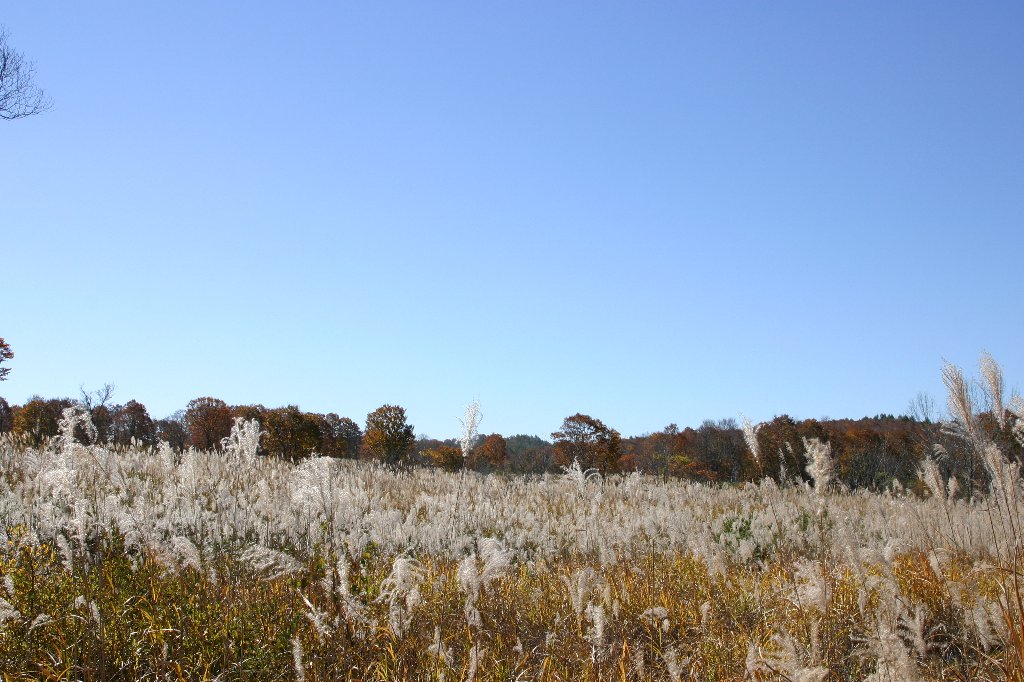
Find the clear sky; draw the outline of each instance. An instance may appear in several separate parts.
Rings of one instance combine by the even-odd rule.
[[[348,415],[358,421],[383,402],[404,405],[419,435],[452,436],[467,402],[480,399],[485,432],[550,434],[566,415],[585,412],[630,435],[730,416],[853,417],[903,411],[920,390],[942,402],[940,371],[944,358],[974,371],[979,353],[988,349],[1003,366],[1011,386],[1024,386],[1024,3],[885,2],[634,2],[8,3],[0,17],[12,44],[30,59],[55,106],[44,115],[0,124],[0,333],[17,353],[1,392],[12,404],[114,383],[116,402],[139,399],[161,418],[198,396]]]

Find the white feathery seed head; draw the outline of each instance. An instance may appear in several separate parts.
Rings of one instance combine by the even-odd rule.
[[[463,419],[459,420],[462,426],[460,441],[461,452],[464,459],[468,457],[477,439],[479,425],[482,420],[482,414],[480,411],[480,406],[478,400],[473,400],[466,408]]]
[[[928,456],[922,462],[918,470],[918,476],[932,494],[934,498],[944,503],[946,499],[947,490],[940,471],[936,462]]]
[[[1003,396],[1005,385],[1001,368],[988,352],[983,352],[980,361],[980,372],[982,377],[984,390],[990,402],[990,406],[993,416],[1000,428],[1005,427],[1006,422]]]
[[[834,467],[831,455],[831,445],[816,438],[804,438],[803,441],[808,461],[806,470],[814,482],[815,493],[820,496],[825,494],[834,476]]]
[[[2,626],[6,621],[20,618],[21,616],[20,612],[14,608],[12,604],[0,596],[0,626]]]
[[[300,640],[298,636],[294,636],[291,641],[292,647],[293,663],[297,682],[305,682],[306,678],[306,673],[304,663],[304,651]]]
[[[757,433],[763,424],[754,425],[748,417],[741,415],[741,423],[743,436],[749,450],[754,459],[756,464],[761,465],[761,459],[760,446],[757,437]]]
[[[58,426],[58,435],[56,441],[59,450],[66,451],[78,444],[75,435],[76,429],[80,428],[88,444],[97,441],[97,431],[87,408],[79,403],[63,409]]]
[[[221,441],[226,454],[235,456],[245,461],[255,461],[258,451],[260,439],[264,432],[256,419],[245,420],[241,417],[235,417],[230,435]]]

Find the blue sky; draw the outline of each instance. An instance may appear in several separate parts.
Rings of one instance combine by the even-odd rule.
[[[0,271],[5,286],[0,331],[17,353],[1,391],[11,403],[115,383],[117,402],[139,399],[160,417],[205,394],[236,403],[289,404],[357,419],[383,403],[403,404],[419,434],[454,436],[463,406],[479,398],[486,432],[551,434],[570,413],[587,412],[629,435],[729,416],[856,417],[903,410],[920,390],[940,399],[943,358],[973,370],[983,348],[1000,360],[1012,387],[1024,380],[1024,325],[1019,274],[1024,244],[1024,7],[1019,3],[376,2],[372,3],[32,3],[7,6],[1,18],[12,44],[32,60],[55,107],[44,115],[0,124]]]

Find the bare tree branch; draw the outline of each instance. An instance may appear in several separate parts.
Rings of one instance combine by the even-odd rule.
[[[25,61],[23,55],[8,45],[6,31],[0,26],[0,119],[12,120],[41,113],[51,108],[52,102],[41,89],[34,85],[33,80],[35,71],[33,63]]]

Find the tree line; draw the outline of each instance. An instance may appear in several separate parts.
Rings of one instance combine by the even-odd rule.
[[[465,453],[457,439],[417,438],[402,406],[384,405],[367,415],[362,425],[349,417],[301,411],[297,406],[230,405],[214,397],[198,397],[169,418],[153,419],[141,401],[113,404],[105,390],[76,399],[34,397],[24,404],[12,406],[0,397],[0,433],[7,432],[36,448],[56,435],[63,409],[77,405],[87,409],[96,429],[96,442],[112,446],[155,446],[163,440],[175,449],[220,450],[236,419],[256,420],[264,432],[260,442],[261,454],[297,461],[313,455],[355,459],[374,459],[393,465],[437,466],[450,470],[466,468],[482,472],[532,473],[555,472],[575,461],[604,475],[639,471],[660,476],[712,482],[737,482],[770,477],[780,481],[806,480],[807,442],[814,438],[831,445],[837,480],[852,488],[882,489],[894,484],[913,486],[920,461],[939,445],[940,460],[961,483],[971,487],[983,479],[983,463],[963,452],[959,439],[951,438],[938,423],[906,416],[881,415],[860,419],[796,420],[784,414],[756,427],[754,448],[735,419],[708,420],[694,428],[670,424],[660,431],[626,438],[600,420],[581,413],[567,417],[549,439],[528,435],[480,434]],[[1020,462],[1024,454],[1012,434],[1017,420],[1009,411],[1002,422],[984,413],[979,425]]]
[[[918,468],[925,456],[932,456],[971,493],[984,479],[984,465],[969,448],[928,417],[881,415],[859,419],[794,419],[785,414],[759,425],[739,425],[734,419],[707,420],[695,428],[671,424],[657,432],[626,438],[599,419],[580,413],[567,417],[549,439],[528,435],[476,434],[469,442],[418,437],[400,405],[383,405],[367,415],[362,426],[350,417],[301,411],[298,406],[231,405],[215,397],[199,397],[170,417],[154,420],[141,402],[112,403],[113,388],[108,385],[97,391],[83,391],[80,399],[33,397],[24,404],[11,406],[0,396],[0,434],[9,432],[26,444],[38,447],[56,435],[63,410],[76,405],[87,410],[95,427],[95,442],[117,447],[154,446],[164,441],[175,450],[220,450],[236,419],[257,420],[264,433],[260,441],[260,454],[296,461],[315,455],[355,459],[375,459],[393,466],[435,466],[450,470],[466,468],[481,472],[532,473],[556,472],[576,462],[603,475],[638,471],[661,476],[712,482],[742,482],[768,477],[785,482],[810,480],[806,470],[808,444],[815,439],[830,444],[836,480],[851,488],[881,489],[916,485]],[[990,411],[981,413],[977,426],[1017,462],[1024,461],[1024,452],[1013,431],[1024,428],[1013,411],[1003,410],[1002,418]],[[0,337],[0,364],[14,356],[8,344]],[[0,368],[0,381],[10,369]]]

